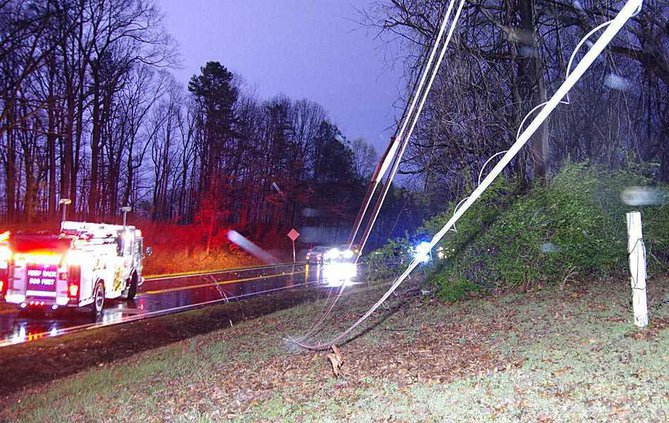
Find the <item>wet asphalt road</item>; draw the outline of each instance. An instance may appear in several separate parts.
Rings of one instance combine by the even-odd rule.
[[[323,266],[307,266],[303,264],[283,264],[199,274],[147,278],[134,301],[116,300],[107,300],[102,315],[95,319],[91,318],[86,309],[78,311],[70,310],[43,313],[39,312],[20,313],[14,305],[0,304],[0,347],[26,342],[107,325],[124,323],[148,317],[182,311],[199,306],[258,295],[285,289],[294,289],[309,286],[329,287],[323,276]]]

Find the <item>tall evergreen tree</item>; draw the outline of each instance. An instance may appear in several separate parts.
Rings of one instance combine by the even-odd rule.
[[[224,66],[217,62],[208,62],[201,70],[201,74],[193,76],[189,82],[188,89],[194,96],[200,109],[199,118],[199,124],[201,132],[200,146],[201,174],[201,187],[203,191],[209,189],[213,180],[220,180],[227,163],[226,151],[232,141],[235,121],[234,106],[238,97],[238,90],[233,83],[233,74]]]

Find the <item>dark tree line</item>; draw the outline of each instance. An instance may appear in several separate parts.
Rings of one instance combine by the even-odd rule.
[[[320,106],[308,100],[295,101],[280,95],[264,102],[247,93],[239,79],[218,62],[209,62],[190,80],[187,89],[180,86],[166,70],[174,63],[175,47],[161,25],[161,17],[152,0],[0,0],[0,167],[0,214],[8,222],[57,221],[60,199],[70,198],[69,215],[96,221],[118,215],[120,207],[128,205],[156,221],[208,224],[212,232],[221,224],[321,225],[325,226],[350,225],[376,159],[374,150],[361,140],[347,141]]]
[[[419,175],[431,204],[437,209],[448,200],[458,199],[475,185],[484,162],[495,153],[506,150],[514,141],[521,121],[529,111],[552,95],[565,78],[569,58],[579,40],[594,27],[614,17],[625,2],[593,0],[566,1],[554,0],[467,0],[451,44],[402,168],[404,173]],[[561,105],[546,124],[538,131],[509,172],[526,181],[548,178],[567,160],[600,162],[614,168],[623,168],[641,163],[659,180],[669,182],[669,5],[664,1],[644,1],[643,10],[626,25],[604,54],[570,93],[571,105]],[[448,4],[447,0],[382,0],[365,12],[368,23],[404,41],[409,81],[416,80],[419,64],[424,60]],[[589,48],[587,42],[575,61]]]
[[[218,222],[242,224],[269,224],[285,226],[318,225],[327,227],[348,226],[360,202],[366,177],[370,174],[375,161],[375,151],[362,141],[349,142],[329,120],[321,106],[308,100],[293,101],[283,95],[262,102],[245,93],[233,74],[218,62],[209,62],[201,70],[201,74],[193,76],[189,84],[190,104],[172,109],[186,118],[175,117],[174,122],[186,122],[187,131],[179,131],[191,135],[192,166],[188,166],[191,173],[192,189],[188,192],[197,194],[200,198],[187,201],[183,210],[173,206],[179,203],[172,197],[181,195],[179,190],[183,185],[176,181],[171,184],[175,189],[155,193],[153,205],[172,204],[172,208],[155,209],[162,219],[184,219],[211,225],[212,231]],[[164,168],[170,161],[156,162],[156,169]],[[161,142],[162,148],[168,148],[169,143]],[[181,155],[186,150],[176,149]]]
[[[160,81],[165,78],[158,70],[171,62],[172,44],[160,26],[160,15],[151,2],[142,0],[95,1],[91,0],[45,0],[37,1],[3,0],[0,4],[0,68],[2,83],[0,90],[0,161],[3,171],[3,213],[9,221],[26,220],[55,216],[60,198],[71,198],[73,209],[93,219],[115,212],[120,206],[133,202],[140,193],[139,170],[146,148],[140,136],[141,126],[151,104],[158,97]]]

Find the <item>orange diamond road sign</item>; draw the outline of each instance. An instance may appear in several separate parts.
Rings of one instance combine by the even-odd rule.
[[[286,235],[293,241],[294,241],[300,236],[299,232],[295,229],[291,229],[291,231]]]

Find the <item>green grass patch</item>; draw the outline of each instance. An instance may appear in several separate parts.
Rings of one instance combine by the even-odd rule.
[[[392,298],[387,309],[380,310],[351,341],[340,346],[344,361],[341,378],[334,377],[326,354],[295,350],[282,338],[308,330],[325,306],[321,299],[254,319],[236,323],[233,327],[193,337],[85,370],[76,374],[4,397],[0,420],[17,421],[284,421],[529,421],[620,420],[665,421],[669,416],[669,279],[652,277],[648,292],[651,326],[641,330],[633,326],[628,281],[601,281],[589,285],[568,284],[563,288],[549,286],[524,293],[472,298],[453,303],[433,298],[409,295],[409,288]],[[349,325],[384,291],[384,287],[359,287],[347,291],[319,339],[324,339]]]

